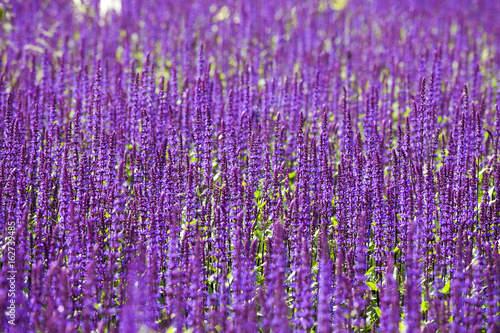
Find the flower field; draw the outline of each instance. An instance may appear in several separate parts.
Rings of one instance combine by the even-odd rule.
[[[160,0],[123,0],[117,8],[105,9],[103,0],[3,0],[0,9],[0,332],[403,332],[500,332],[500,2],[483,0]]]

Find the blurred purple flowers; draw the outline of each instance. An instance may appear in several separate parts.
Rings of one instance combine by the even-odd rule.
[[[500,331],[500,165],[499,161],[500,111],[499,2],[482,0],[391,0],[173,1],[131,0],[122,2],[121,11],[104,11],[99,0],[57,1],[5,1],[0,4],[0,227],[2,242],[0,266],[0,332],[167,332],[190,330],[194,332],[450,332]]]

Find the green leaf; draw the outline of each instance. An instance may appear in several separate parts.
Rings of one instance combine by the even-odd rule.
[[[393,251],[394,254],[395,252],[395,254],[399,252],[400,251],[398,247],[395,247]]]
[[[289,179],[294,179],[296,175],[296,172],[294,171],[290,173],[289,174]]]
[[[259,190],[257,190],[254,192],[255,198],[259,199],[257,198],[260,198],[260,194],[261,195]]]
[[[449,294],[450,290],[450,287],[451,281],[447,281],[445,285],[441,290],[440,292],[444,294]]]
[[[262,236],[263,233],[259,230],[255,230],[255,232],[254,232],[257,239],[260,240],[261,240]]]
[[[316,240],[318,238],[320,230],[318,229],[317,229],[314,234],[313,238]]]
[[[369,276],[375,269],[375,265],[371,266],[369,270],[364,274],[367,276]]]
[[[378,288],[375,283],[368,281],[366,282],[365,282],[368,287],[372,290],[374,291],[378,291]]]
[[[214,175],[213,180],[214,182],[218,182],[217,181],[221,176],[221,172],[218,172]]]
[[[378,316],[381,317],[381,311],[379,307],[378,307],[376,308],[375,309],[375,310]]]
[[[488,168],[482,168],[484,169],[480,170],[479,175],[478,173],[479,176],[483,174],[484,172],[489,171],[491,170]]]
[[[286,282],[290,282],[296,274],[296,271],[294,271],[287,277]]]
[[[428,303],[424,300],[423,302],[422,300],[421,308],[421,312],[425,312],[427,311],[429,307]]]

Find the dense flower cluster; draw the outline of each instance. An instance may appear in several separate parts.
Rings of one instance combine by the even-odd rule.
[[[183,332],[399,332],[459,332],[500,331],[500,165],[499,161],[500,113],[499,1],[481,0],[348,0],[187,0],[183,1],[123,0],[121,10],[104,12],[99,0],[5,1],[0,6],[0,231],[2,238],[0,273],[0,332]],[[13,326],[8,308],[14,298],[16,308]]]

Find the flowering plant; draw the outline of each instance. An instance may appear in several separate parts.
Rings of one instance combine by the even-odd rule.
[[[500,331],[500,166],[498,156],[500,131],[499,46],[498,41],[500,2],[479,0],[407,1],[382,0],[178,1],[128,0],[120,8],[106,11],[101,0],[49,1],[7,0],[0,4],[0,232],[2,241],[0,260],[0,330],[7,332],[395,332]]]

